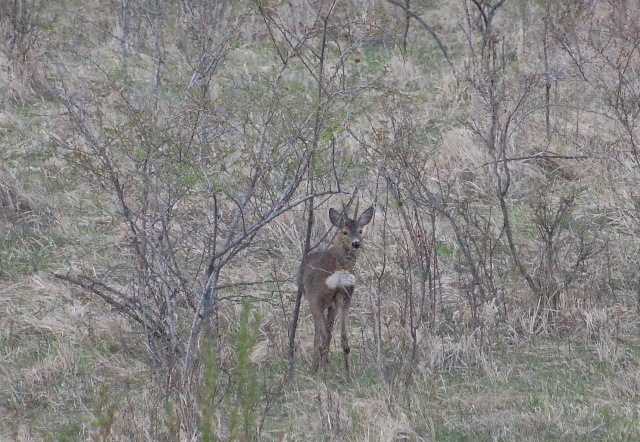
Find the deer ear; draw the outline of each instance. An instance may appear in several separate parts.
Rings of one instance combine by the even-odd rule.
[[[359,216],[358,221],[359,226],[362,227],[368,224],[371,220],[373,216],[373,206],[371,206]]]
[[[331,208],[330,208],[329,215],[330,220],[334,226],[339,227],[341,227],[343,224],[342,216],[335,209]]]

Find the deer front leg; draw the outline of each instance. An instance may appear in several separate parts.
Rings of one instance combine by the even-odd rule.
[[[323,309],[319,306],[311,309],[314,325],[314,344],[313,367],[313,372],[316,373],[320,365],[325,363],[325,359],[327,359],[328,347],[327,345],[330,339],[330,331],[326,320],[324,316]]]
[[[328,308],[326,325],[327,323],[327,332],[326,341],[324,346],[325,352],[322,364],[328,364],[328,356],[330,349],[330,345],[332,338],[333,330],[338,311],[335,300],[334,299]]]
[[[351,294],[353,289],[349,290],[346,290],[345,293],[338,297],[338,301],[337,303],[339,312],[338,313],[340,319],[341,337],[341,343],[343,351],[345,370],[348,379],[350,376],[349,357],[350,349],[348,339],[349,313]]]

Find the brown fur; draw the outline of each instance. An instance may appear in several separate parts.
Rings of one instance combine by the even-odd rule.
[[[330,209],[330,220],[339,230],[332,246],[327,251],[316,251],[309,253],[303,266],[303,290],[306,296],[313,319],[315,331],[314,346],[314,358],[313,365],[315,372],[320,365],[328,364],[328,356],[333,328],[336,318],[340,317],[341,341],[344,356],[345,370],[349,376],[349,365],[348,356],[350,349],[348,342],[348,313],[354,289],[353,283],[355,278],[352,273],[362,244],[361,229],[370,222],[373,215],[373,207],[370,207],[355,220],[339,214],[335,209]],[[338,287],[332,288],[327,285],[327,279],[337,271],[341,271],[333,281],[339,281]]]

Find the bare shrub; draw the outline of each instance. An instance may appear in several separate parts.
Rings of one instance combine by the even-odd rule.
[[[43,37],[43,28],[51,24],[54,20],[46,16],[47,10],[44,6],[44,2],[37,0],[11,0],[3,2],[0,6],[0,38],[2,42],[0,49],[6,60],[8,76],[5,84],[0,85],[0,91],[4,91],[4,95],[23,102],[36,92],[47,88],[47,84],[39,58],[39,46]]]

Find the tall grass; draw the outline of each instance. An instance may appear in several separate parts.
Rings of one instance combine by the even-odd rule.
[[[638,8],[627,3],[626,10],[603,3],[505,1],[490,19],[474,3],[357,1],[355,5],[300,2],[191,2],[177,5],[138,0],[129,2],[79,2],[74,17],[58,13],[64,2],[38,3],[42,10],[0,17],[2,60],[13,65],[0,78],[0,187],[0,405],[0,435],[17,440],[639,440],[638,238],[637,61]],[[316,192],[312,245],[327,242],[332,233],[325,212],[356,194],[377,208],[357,270],[358,283],[351,310],[352,380],[345,381],[336,346],[325,373],[311,376],[313,326],[304,303],[295,342],[295,376],[285,385],[285,352],[308,213],[299,205],[258,225],[293,183],[292,202]],[[448,52],[434,43],[428,28],[437,33]],[[409,3],[419,22],[395,3]],[[209,259],[241,237],[228,254]],[[216,269],[215,291],[204,290]]]

